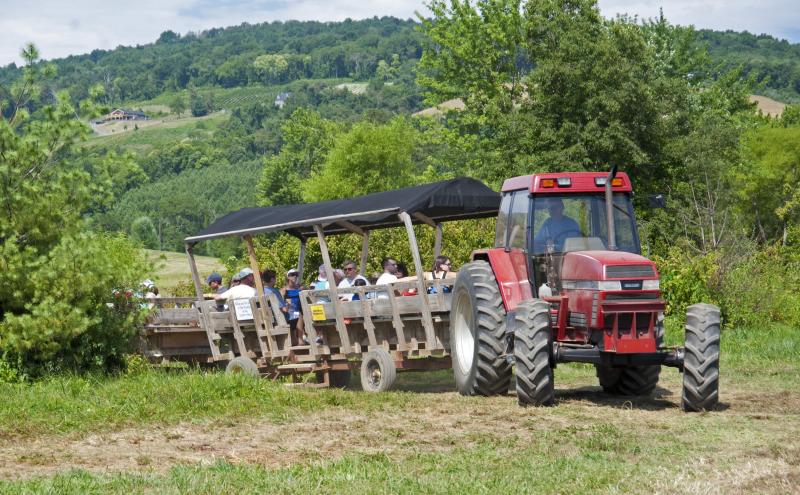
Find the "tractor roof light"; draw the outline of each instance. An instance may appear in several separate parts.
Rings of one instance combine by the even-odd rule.
[[[541,187],[546,188],[551,188],[555,187],[556,182],[555,179],[549,178],[551,179],[542,179],[541,182]]]
[[[595,177],[594,181],[596,186],[600,187],[604,187],[607,181],[607,177]],[[619,187],[624,185],[623,179],[621,177],[617,177],[613,179],[611,183],[612,187]]]
[[[570,187],[571,185],[571,178],[567,177],[559,177],[561,178],[557,178],[557,183],[559,187]]]

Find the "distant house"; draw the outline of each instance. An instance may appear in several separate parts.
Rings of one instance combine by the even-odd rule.
[[[136,110],[117,108],[111,112],[105,117],[104,121],[136,120],[148,120],[147,116],[144,112],[140,110]]]
[[[282,92],[276,96],[274,103],[275,106],[282,109],[284,106],[286,102],[291,95],[291,93],[287,92]]]

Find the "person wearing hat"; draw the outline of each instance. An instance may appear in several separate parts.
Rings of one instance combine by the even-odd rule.
[[[226,291],[228,288],[222,285],[222,276],[218,273],[214,272],[207,277],[206,281],[208,285],[214,294],[220,294]]]
[[[543,250],[548,243],[552,243],[556,252],[561,252],[566,239],[570,237],[580,237],[583,235],[579,225],[574,219],[564,215],[564,206],[563,201],[559,198],[548,198],[546,202],[549,215],[534,238],[534,245],[537,252]]]
[[[254,274],[252,269],[248,268],[244,268],[231,280],[238,279],[240,283],[221,293],[215,295],[214,298],[219,301],[221,300],[242,299],[248,299],[256,295]]]
[[[154,308],[155,304],[154,299],[159,298],[159,291],[152,280],[146,279],[141,283],[143,296],[142,297],[148,302],[142,306],[150,309]]]

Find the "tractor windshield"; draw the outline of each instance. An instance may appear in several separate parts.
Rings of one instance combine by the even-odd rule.
[[[608,248],[608,239],[605,200],[602,194],[582,194],[535,196],[532,202],[533,206],[531,233],[533,237],[532,254],[543,254],[550,248],[556,253],[587,250],[603,250]],[[613,199],[617,250],[640,254],[640,247],[634,219],[632,203],[627,193],[615,193]]]

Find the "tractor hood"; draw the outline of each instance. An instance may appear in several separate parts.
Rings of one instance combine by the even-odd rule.
[[[561,280],[610,280],[633,279],[658,279],[658,273],[654,262],[640,255],[621,251],[613,251],[598,250],[594,251],[581,251],[564,253],[561,274]]]

